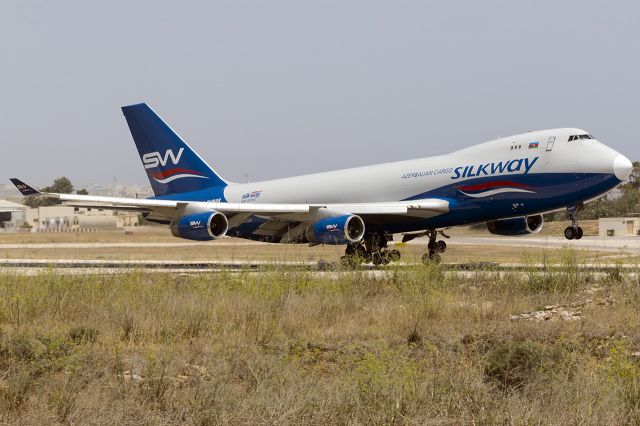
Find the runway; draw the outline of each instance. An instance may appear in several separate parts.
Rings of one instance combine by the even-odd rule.
[[[556,248],[569,247],[573,249],[612,252],[625,252],[629,254],[640,254],[640,237],[608,237],[586,236],[579,240],[568,240],[562,237],[549,237],[529,236],[513,237],[491,236],[453,236],[449,239],[445,239],[448,245],[464,245],[466,244],[475,245],[525,247],[534,248]],[[407,244],[420,244],[426,246],[428,239],[424,237],[412,240]]]
[[[355,271],[340,267],[339,262],[293,261],[251,261],[231,260],[197,261],[145,260],[98,260],[73,259],[67,260],[37,259],[0,259],[0,273],[31,275],[48,272],[71,275],[120,274],[136,272],[180,274],[185,273],[194,274],[217,273],[223,272],[228,273],[264,273],[276,271],[285,272],[309,272],[325,275],[341,273],[351,273]],[[441,263],[442,270],[464,274],[486,273],[552,273],[567,269],[565,265],[541,264],[478,262],[480,263]],[[580,272],[636,274],[640,271],[639,265],[624,265],[587,263],[576,265]],[[424,265],[416,263],[401,262],[385,266],[361,265],[356,271],[370,272],[376,275],[383,275],[400,271],[408,271]]]
[[[554,248],[569,247],[574,249],[585,250],[617,252],[623,251],[632,254],[640,254],[640,237],[605,237],[587,236],[579,240],[567,240],[561,237],[548,237],[528,236],[514,237],[492,236],[455,236],[445,240],[448,245],[476,245],[541,248]],[[87,242],[75,243],[71,242],[57,243],[0,243],[0,249],[10,250],[15,249],[82,249],[105,248],[180,248],[206,245],[236,247],[269,244],[262,242],[257,242],[227,238],[210,242]],[[428,239],[425,237],[414,239],[406,244],[427,246]]]
[[[210,242],[170,241],[158,242],[58,242],[0,243],[0,249],[4,249],[6,258],[0,260],[0,273],[39,274],[48,270],[63,274],[117,274],[142,271],[152,273],[203,273],[228,272],[232,273],[249,272],[261,273],[275,270],[303,271],[319,273],[349,272],[338,265],[338,256],[324,260],[290,261],[225,259],[225,254],[215,260],[199,260],[191,261],[158,259],[154,257],[150,260],[119,260],[91,259],[92,256],[100,257],[99,249],[128,249],[132,258],[140,251],[151,248],[167,249],[179,253],[181,249],[197,247],[214,247],[245,248],[273,246],[283,247],[279,245],[227,238]],[[582,272],[606,273],[615,272],[636,273],[639,265],[635,262],[623,265],[611,264],[612,259],[624,261],[626,257],[640,255],[640,237],[585,237],[580,240],[569,240],[559,237],[540,236],[508,237],[477,235],[455,235],[445,240],[452,250],[465,246],[476,246],[517,248],[556,249],[567,247],[578,250],[587,250],[602,253],[597,259],[603,259],[603,264],[588,263],[579,265]],[[472,263],[448,262],[445,254],[442,266],[443,270],[464,273],[491,272],[508,273],[512,272],[529,273],[557,271],[562,266],[537,263],[494,263],[489,256],[486,261]],[[387,266],[363,265],[357,269],[380,275],[395,271],[414,268],[422,264],[403,261]],[[52,250],[58,259],[39,258],[37,250],[33,259],[10,258],[12,251],[21,249]],[[427,238],[418,238],[407,243],[412,246],[427,246]],[[77,258],[82,250],[88,250],[86,258]],[[62,254],[67,249],[75,249],[75,254]]]

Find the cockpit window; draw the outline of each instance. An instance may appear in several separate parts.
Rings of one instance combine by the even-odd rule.
[[[583,134],[579,135],[571,135],[568,140],[569,142],[577,140],[588,139],[595,139],[589,134]]]

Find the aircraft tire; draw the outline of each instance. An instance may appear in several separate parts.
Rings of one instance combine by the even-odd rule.
[[[580,227],[579,226],[577,230],[577,234],[575,238],[575,239],[579,239],[578,240],[582,238],[583,236],[583,229]]]
[[[430,252],[424,254],[422,257],[422,261],[425,265],[432,264],[439,264],[441,261],[441,256],[436,251],[432,250],[428,251]]]
[[[436,250],[443,253],[446,251],[447,247],[446,241],[440,240],[436,242]]]
[[[401,256],[400,250],[394,249],[392,250],[389,253],[391,261],[395,262],[400,260]]]
[[[340,263],[342,267],[349,269],[356,269],[362,262],[363,260],[364,259],[356,255],[351,255],[353,256],[345,255],[347,256],[342,256],[340,259]]]
[[[565,238],[569,240],[575,239],[577,237],[578,233],[578,231],[576,231],[576,229],[571,226],[565,228],[564,233]]]

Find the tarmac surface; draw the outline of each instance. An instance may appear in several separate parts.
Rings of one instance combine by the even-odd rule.
[[[249,261],[235,260],[198,261],[147,260],[25,259],[8,258],[0,260],[0,272],[33,275],[50,269],[57,273],[74,275],[126,273],[136,271],[174,273],[203,273],[224,271],[234,273],[244,272],[261,273],[271,270],[275,267],[289,269],[293,271],[309,271],[316,274],[330,276],[340,273],[349,272],[339,267],[337,262],[295,261],[290,262],[253,260]],[[585,237],[580,240],[569,240],[559,237],[539,237],[535,236],[515,237],[485,236],[453,236],[445,240],[449,246],[463,245],[544,248],[554,248],[569,247],[582,250],[591,250],[611,253],[611,257],[635,255],[640,255],[640,237]],[[190,247],[205,244],[220,246],[261,245],[266,243],[223,239],[212,242],[147,242],[133,243],[129,242],[35,243],[0,243],[0,249],[66,249],[115,248],[147,248],[151,247],[172,248]],[[553,265],[517,264],[484,262],[459,264],[446,263],[446,256],[443,269],[463,275],[489,271],[497,273],[544,273],[552,271],[558,267]],[[627,274],[637,274],[640,267],[636,264],[610,265],[581,264],[579,269],[584,272],[605,273],[619,272]],[[416,265],[400,261],[392,267],[384,266],[363,265],[360,269],[376,275],[385,274],[392,270],[414,267]],[[428,239],[425,237],[412,240],[408,244],[426,246]]]
[[[352,273],[353,271],[339,266],[338,262],[292,261],[246,261],[232,260],[198,261],[144,260],[92,260],[12,259],[0,259],[0,273],[6,273],[22,275],[34,275],[48,271],[65,275],[94,275],[121,274],[134,272],[184,274],[198,274],[219,272],[236,273],[263,273],[272,271],[277,267],[279,271],[286,270],[293,272],[310,272],[317,276],[336,278],[342,273]],[[534,274],[553,273],[566,267],[561,265],[481,262],[479,263],[442,263],[444,270],[464,276],[471,276],[478,273],[494,273],[501,275],[509,273]],[[622,265],[585,263],[577,265],[580,271],[601,274],[630,274],[636,276],[640,270],[639,265]],[[358,270],[378,276],[382,276],[414,267],[420,264],[399,262],[390,266],[361,265]]]
[[[584,237],[580,240],[567,240],[562,237],[539,237],[533,236],[513,237],[491,236],[454,236],[445,240],[448,245],[481,245],[544,248],[559,248],[567,246],[576,249],[617,252],[621,251],[640,254],[640,237]],[[171,248],[190,247],[205,244],[210,244],[218,246],[261,245],[266,244],[262,242],[243,241],[222,239],[212,242],[150,242],[132,243],[128,242],[118,243],[111,242],[103,243],[98,242],[68,243],[0,243],[0,249],[47,249],[66,248],[70,249],[97,248],[129,248],[162,247]],[[417,244],[426,246],[428,241],[426,237],[413,239],[407,243],[413,245]]]
[[[491,236],[454,236],[445,240],[448,245],[460,245],[467,244],[480,245],[503,246],[525,247],[536,248],[559,248],[567,246],[575,249],[599,251],[619,252],[622,251],[632,254],[640,254],[640,237],[608,237],[586,236],[579,240],[568,240],[563,237],[545,237],[531,236],[513,237]],[[413,239],[407,244],[421,244],[426,245],[428,241],[427,237]]]

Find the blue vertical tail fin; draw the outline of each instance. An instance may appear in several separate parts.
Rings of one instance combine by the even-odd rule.
[[[123,112],[155,195],[157,196],[195,191],[213,187],[227,186],[227,182],[223,179],[208,165],[145,103],[121,107]]]

